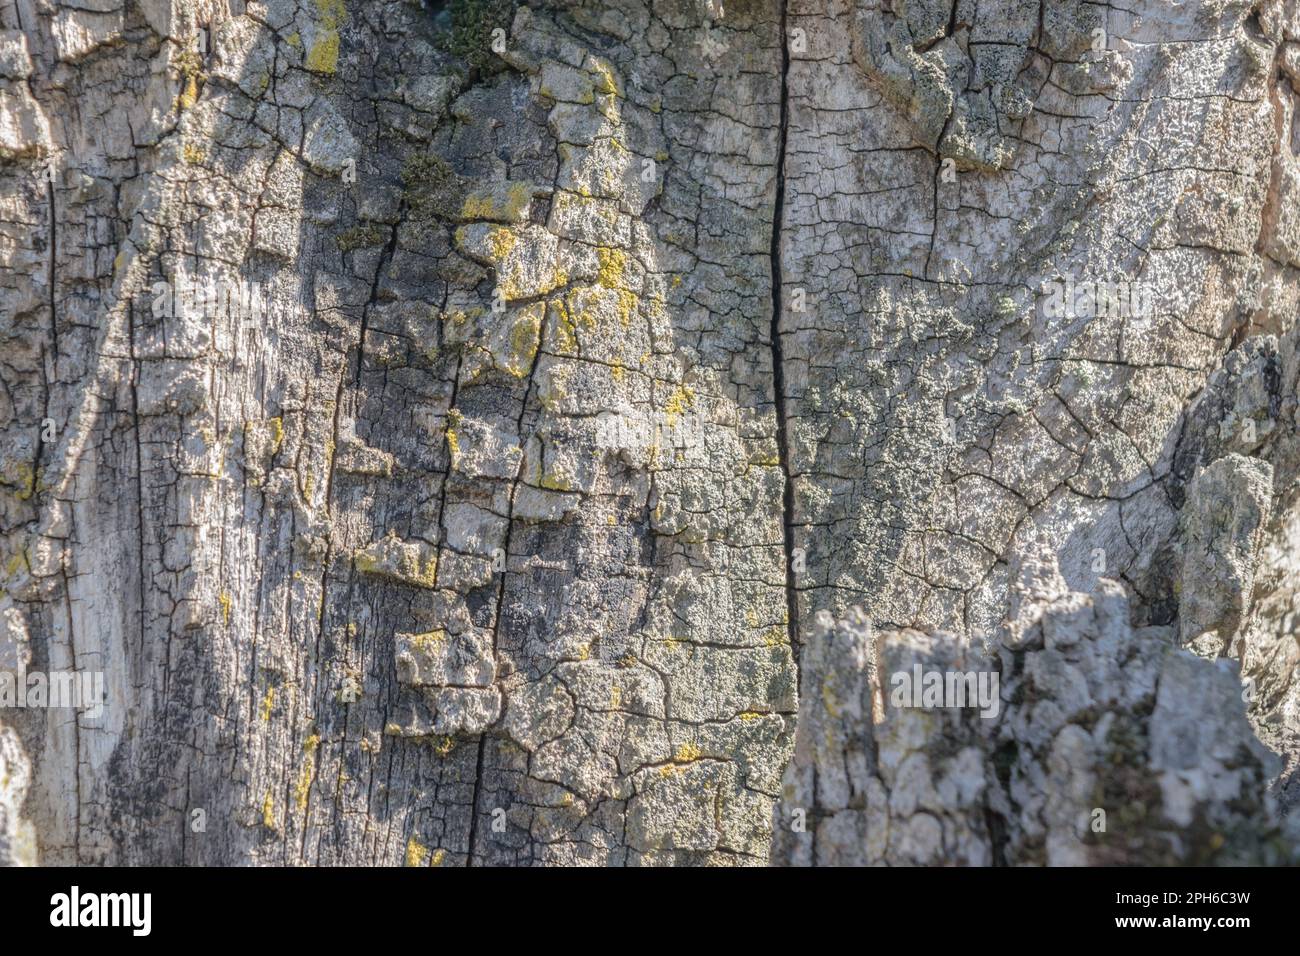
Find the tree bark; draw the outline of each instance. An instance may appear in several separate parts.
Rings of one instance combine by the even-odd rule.
[[[1057,778],[1034,773],[1058,739],[1094,733],[1108,706],[1135,728],[1134,772],[1187,769],[1158,747],[1213,702],[1215,727],[1250,753],[1248,835],[1228,842],[1236,860],[1270,840],[1300,750],[1293,609],[1300,178],[1294,120],[1300,74],[1300,13],[1294,0],[1139,1],[1124,9],[1066,0],[593,0],[589,2],[241,0],[0,0],[0,671],[103,673],[103,714],[25,707],[0,712],[0,860],[98,864],[753,865],[777,862],[1112,862],[1196,855],[1157,839],[1091,855],[1070,820],[1033,817]],[[1122,633],[1072,628],[1093,669],[1047,656],[1037,666],[1059,675],[1081,666],[1093,701],[1024,743],[1020,766],[996,756],[1014,723],[921,726],[918,750],[968,749],[937,806],[891,845],[867,801],[896,785],[878,772],[823,793],[812,780],[881,752],[868,719],[841,740],[808,736],[836,713],[824,691],[842,677],[870,702],[863,628],[949,663],[978,651],[1011,684],[1059,605],[1124,607]],[[1098,694],[1115,648],[1219,695],[1161,705],[1141,680],[1121,706]],[[1249,709],[1218,684],[1221,658],[1243,662]],[[1146,791],[1103,778],[1118,801]],[[1026,566],[1051,588],[1016,583]]]

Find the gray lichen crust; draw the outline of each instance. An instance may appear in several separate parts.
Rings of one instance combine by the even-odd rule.
[[[999,637],[992,661],[951,635],[901,631],[875,632],[859,612],[837,622],[820,615],[803,659],[803,698],[794,759],[786,775],[783,801],[775,818],[774,862],[789,865],[1050,865],[1285,864],[1300,860],[1300,831],[1293,816],[1281,821],[1267,786],[1279,770],[1277,758],[1260,743],[1247,720],[1237,664],[1224,660],[1206,661],[1179,647],[1172,627],[1132,627],[1129,603],[1118,583],[1103,580],[1093,594],[1069,591],[1049,556],[1027,560],[1017,591],[1019,615]],[[914,670],[944,673],[982,671],[999,674],[1000,707],[977,711],[969,707],[914,707],[890,693],[894,678]]]
[[[795,782],[831,761],[797,796],[823,840],[815,861],[957,862],[1284,858],[1289,843],[1266,836],[1267,800],[1295,803],[1300,730],[1295,316],[1300,308],[1300,164],[1293,130],[1300,82],[1300,10],[1295,0],[1138,0],[1124,8],[1065,0],[466,0],[427,5],[407,0],[0,0],[0,673],[101,673],[103,715],[35,707],[0,710],[0,861],[96,864],[765,864],[776,828],[779,859],[813,861],[777,808],[805,687]],[[908,712],[871,724],[872,667],[977,662],[989,646],[1007,694],[999,719]],[[1081,835],[1074,810],[1129,785],[1151,799],[1149,843]],[[1034,606],[1075,637],[1012,650],[996,633]],[[1046,539],[1055,549],[1044,588],[1033,600],[1012,587],[1012,572]],[[1199,696],[1204,738],[1165,685]],[[1284,762],[1275,769],[1240,721],[1242,693],[1253,730]],[[878,653],[856,638],[868,623],[889,638]],[[1108,690],[1106,653],[1131,662]]]

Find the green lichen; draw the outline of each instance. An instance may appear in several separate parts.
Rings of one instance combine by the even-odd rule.
[[[15,552],[6,563],[4,567],[4,574],[6,579],[11,579],[21,571],[30,571],[30,561],[28,557],[27,550],[24,548]]]
[[[436,551],[402,543],[390,533],[389,537],[353,553],[354,568],[359,572],[398,582],[413,587],[431,589],[436,586],[438,561]]]
[[[407,159],[401,172],[405,200],[413,218],[418,220],[441,219],[457,219],[464,205],[463,187],[459,177],[444,160],[433,154],[415,154]]]
[[[304,66],[311,72],[330,75],[336,73],[340,46],[339,29],[347,16],[344,0],[316,0],[318,19],[318,31],[306,56]]]
[[[176,99],[175,105],[179,113],[192,108],[196,104],[201,88],[201,83],[206,77],[202,70],[202,61],[198,53],[191,51],[186,51],[178,55],[175,62],[181,76],[182,84],[182,91]]]
[[[439,45],[446,52],[464,61],[473,70],[483,73],[498,73],[506,66],[499,56],[492,51],[492,34],[495,29],[509,30],[518,4],[516,0],[452,0],[449,6],[450,29],[439,37]]]
[[[365,248],[378,246],[383,243],[386,237],[380,229],[373,224],[368,224],[354,226],[335,237],[336,246],[343,252],[350,252],[360,248]]]
[[[1014,299],[1008,295],[1000,295],[997,299],[994,308],[994,313],[997,318],[1004,321],[1015,316],[1018,311],[1018,307]]]
[[[23,502],[31,500],[35,495],[44,490],[43,481],[43,470],[35,469],[32,465],[25,463],[19,463],[8,475],[0,475],[0,483],[17,489],[13,494],[16,499]]]

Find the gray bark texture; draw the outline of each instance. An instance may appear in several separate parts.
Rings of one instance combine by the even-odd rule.
[[[48,864],[579,865],[1282,863],[1297,860],[1300,751],[1300,436],[1296,425],[1300,288],[1300,1],[1286,0],[459,0],[0,0],[0,674],[102,674],[102,708],[0,708],[0,862]],[[892,677],[915,668],[996,676],[996,713],[892,701]]]

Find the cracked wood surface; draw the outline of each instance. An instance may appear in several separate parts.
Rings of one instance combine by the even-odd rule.
[[[986,641],[1006,618],[1015,563],[1049,539],[1065,585],[1082,594],[1116,578],[1131,590],[1133,623],[1240,659],[1260,688],[1249,713],[1257,734],[1284,756],[1280,795],[1300,749],[1294,670],[1295,321],[1300,257],[1295,126],[1300,18],[1293,0],[1107,6],[1070,0],[453,2],[449,13],[407,2],[180,0],[0,0],[0,559],[0,668],[103,670],[109,695],[102,718],[22,711],[0,714],[0,857],[56,863],[469,864],[764,864],[795,734],[801,648],[819,613]],[[1150,319],[1045,315],[1042,284],[1066,275],[1148,283],[1156,306]],[[168,294],[192,281],[224,284],[236,304]],[[997,848],[1043,845],[1034,828]]]

